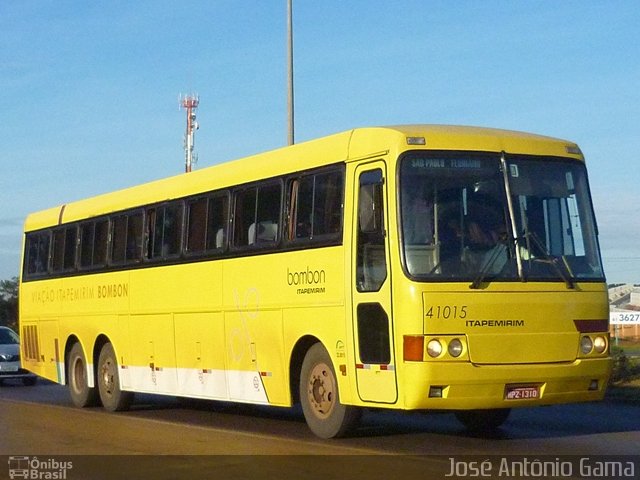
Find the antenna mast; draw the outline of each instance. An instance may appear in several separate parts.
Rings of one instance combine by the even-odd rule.
[[[185,158],[185,172],[188,173],[192,171],[192,165],[197,162],[197,155],[193,154],[194,146],[194,140],[195,130],[199,129],[199,125],[196,119],[196,115],[195,111],[199,104],[199,97],[196,93],[195,95],[186,95],[181,98],[181,106],[187,111],[187,118],[186,131],[184,140]]]

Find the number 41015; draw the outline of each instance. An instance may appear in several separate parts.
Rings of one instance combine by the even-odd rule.
[[[436,306],[430,306],[425,315],[427,317],[431,319],[465,319],[467,316],[467,305],[458,306],[460,305],[438,305]]]

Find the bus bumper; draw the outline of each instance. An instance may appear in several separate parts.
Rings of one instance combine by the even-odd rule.
[[[569,364],[478,365],[466,362],[454,363],[407,362],[403,365],[406,376],[405,389],[400,398],[404,400],[403,408],[409,410],[422,409],[460,410],[523,407],[602,400],[611,374],[612,361],[609,357],[598,359],[581,359]],[[522,389],[523,395],[511,395],[517,389]]]

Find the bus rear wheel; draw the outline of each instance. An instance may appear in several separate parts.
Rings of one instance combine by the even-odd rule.
[[[75,343],[71,349],[68,358],[68,381],[70,396],[74,405],[81,408],[97,405],[97,392],[95,388],[89,387],[88,376],[88,368],[86,359],[80,343]]]
[[[479,433],[492,432],[499,428],[507,419],[511,410],[507,408],[508,409],[494,409],[459,411],[456,412],[456,416],[459,421],[466,426],[467,429],[473,432]]]
[[[358,423],[361,413],[359,409],[341,404],[338,389],[337,377],[328,353],[320,343],[316,343],[308,350],[301,367],[299,391],[302,408],[307,424],[313,433],[322,438],[331,438],[344,436]]]
[[[133,399],[133,392],[121,391],[119,377],[118,366],[114,350],[111,343],[107,343],[101,348],[98,364],[97,375],[97,379],[99,394],[104,408],[109,411],[122,411],[128,409]]]

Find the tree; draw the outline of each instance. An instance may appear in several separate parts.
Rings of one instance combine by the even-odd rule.
[[[12,279],[0,281],[0,325],[5,325],[17,331],[18,317],[18,281],[17,277],[13,277]]]

